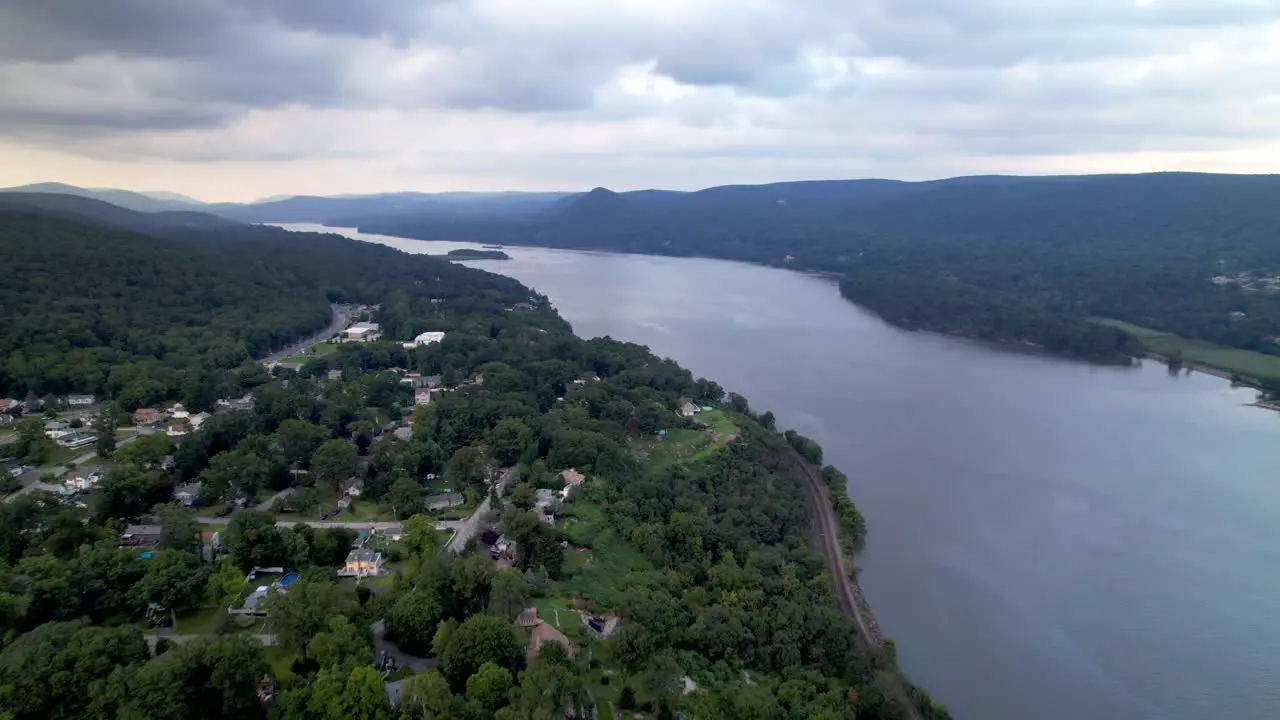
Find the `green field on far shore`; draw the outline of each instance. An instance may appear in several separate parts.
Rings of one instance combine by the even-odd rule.
[[[1096,322],[1123,330],[1140,340],[1150,352],[1163,356],[1180,355],[1185,362],[1199,364],[1215,368],[1250,379],[1280,381],[1280,357],[1186,338],[1114,319],[1098,318]]]

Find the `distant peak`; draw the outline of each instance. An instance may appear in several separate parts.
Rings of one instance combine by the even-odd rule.
[[[589,192],[587,196],[600,197],[615,197],[619,194],[604,187],[596,187]]]

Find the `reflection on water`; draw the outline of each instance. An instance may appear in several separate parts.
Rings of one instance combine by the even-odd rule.
[[[1173,375],[1151,362],[1135,368],[1099,367],[1058,359],[996,351],[984,345],[894,329],[841,299],[834,285],[815,277],[722,261],[581,253],[514,247],[509,261],[475,261],[467,264],[512,276],[548,295],[581,336],[607,335],[644,344],[776,413],[780,422],[819,439],[830,461],[845,470],[870,527],[869,547],[860,561],[865,592],[910,674],[964,720],[1103,718],[1180,720],[1280,718],[1280,482],[1280,414],[1244,407],[1254,394],[1205,375]],[[439,253],[471,245],[361,236],[411,252]]]

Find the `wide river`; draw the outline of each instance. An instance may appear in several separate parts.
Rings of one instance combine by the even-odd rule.
[[[1246,406],[1254,394],[1204,374],[1172,374],[1156,363],[1120,369],[997,350],[976,343],[895,329],[841,298],[834,285],[817,277],[726,261],[586,253],[513,247],[510,261],[477,261],[471,265],[514,277],[548,296],[578,334],[636,341],[747,397],[756,410],[773,410],[781,425],[814,437],[850,479],[850,494],[868,519],[870,541],[860,561],[863,588],[906,671],[962,720],[1258,720],[1280,717],[1280,414]],[[440,253],[470,244],[417,241],[343,231],[350,236],[416,253]]]

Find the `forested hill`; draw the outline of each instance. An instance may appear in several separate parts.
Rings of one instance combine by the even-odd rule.
[[[1157,174],[1053,177],[973,177],[914,183],[880,180],[819,182],[713,188],[693,193],[591,191],[519,220],[402,215],[364,218],[360,230],[411,237],[463,239],[614,251],[718,257],[845,274],[844,294],[900,324],[1003,340],[1031,342],[1064,352],[1099,357],[1133,353],[1137,343],[1126,335],[1090,321],[1095,317],[1115,318],[1188,337],[1271,354],[1280,352],[1280,295],[1267,279],[1280,273],[1280,177],[1161,173]]]
[[[82,214],[60,215],[46,208],[24,208],[0,205],[0,252],[6,276],[0,286],[0,397],[77,393],[109,395],[128,408],[195,394],[206,396],[217,371],[249,364],[257,357],[324,328],[331,320],[330,303],[386,303],[388,327],[394,332],[408,332],[419,304],[410,303],[409,293],[427,287],[440,298],[467,298],[455,306],[462,313],[477,299],[498,304],[527,300],[527,291],[513,280],[332,235],[290,233],[276,228],[223,224],[212,227],[168,225],[143,214],[115,208],[109,222],[147,229],[145,234],[91,221]]]

